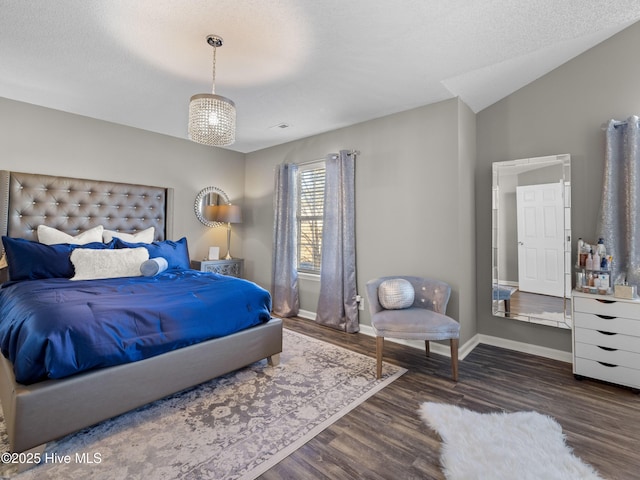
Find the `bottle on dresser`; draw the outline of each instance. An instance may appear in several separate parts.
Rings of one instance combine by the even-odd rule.
[[[596,251],[600,257],[601,258],[607,257],[606,256],[606,247],[605,247],[603,238],[601,236],[598,241],[596,247]]]
[[[596,248],[596,252],[593,254],[592,259],[592,264],[593,270],[599,270],[601,266],[601,258]]]
[[[590,250],[586,259],[585,264],[585,268],[588,270],[593,270],[593,258],[592,253]]]
[[[586,262],[589,252],[591,248],[590,245],[584,242],[582,238],[579,238],[578,243],[578,267],[586,268]]]

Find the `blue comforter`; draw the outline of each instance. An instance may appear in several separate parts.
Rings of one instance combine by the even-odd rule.
[[[62,378],[85,370],[136,361],[209,339],[223,336],[268,321],[270,317],[271,300],[269,292],[248,281],[227,276],[190,270],[172,270],[153,277],[140,277],[79,281],[57,278],[4,284],[0,290],[0,347],[2,354],[13,363],[16,380],[25,385],[49,378]]]

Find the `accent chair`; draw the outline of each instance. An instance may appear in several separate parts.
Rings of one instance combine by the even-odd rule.
[[[459,323],[445,314],[451,291],[451,287],[447,283],[437,280],[414,276],[388,276],[370,280],[366,285],[368,301],[370,309],[372,326],[376,335],[377,378],[381,378],[384,341],[384,337],[411,340],[425,340],[426,357],[430,355],[429,341],[450,340],[452,375],[454,380],[458,381],[458,349],[460,329]]]

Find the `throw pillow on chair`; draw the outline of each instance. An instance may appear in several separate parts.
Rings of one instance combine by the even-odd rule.
[[[415,292],[411,283],[407,280],[400,278],[395,278],[383,281],[378,288],[378,298],[380,303],[384,309],[391,310],[403,309],[411,307],[413,305],[415,297]]]

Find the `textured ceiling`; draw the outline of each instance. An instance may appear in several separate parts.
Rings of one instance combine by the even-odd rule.
[[[237,142],[228,149],[248,152],[457,96],[478,112],[640,19],[639,0],[405,0],[399,1],[373,0],[0,0],[0,96],[187,139],[188,100],[193,94],[211,92],[212,51],[204,39],[210,32],[222,36],[225,43],[217,52],[216,92],[235,101],[238,114]],[[285,122],[290,128],[276,127]]]

